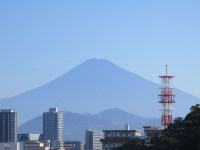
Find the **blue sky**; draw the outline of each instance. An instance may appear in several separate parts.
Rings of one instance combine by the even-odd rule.
[[[172,1],[144,0],[83,0],[61,0],[57,1],[49,0],[12,1],[8,0],[0,0],[0,98],[12,96],[45,84],[61,75],[87,59],[96,58],[106,59],[128,70],[156,83],[160,83],[158,76],[164,74],[166,63],[169,67],[168,73],[177,77],[174,80],[174,86],[196,96],[200,97],[200,66],[200,9],[200,1],[196,0],[187,1],[181,0]]]

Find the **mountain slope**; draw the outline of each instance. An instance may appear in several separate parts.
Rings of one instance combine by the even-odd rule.
[[[120,109],[109,109],[94,115],[90,115],[90,116],[86,115],[82,115],[75,113],[68,112],[64,112],[64,139],[67,140],[80,140],[84,141],[86,128],[87,129],[99,130],[120,129],[124,129],[124,124],[129,123],[131,129],[138,129],[143,130],[143,126],[146,125],[154,125],[159,126],[160,124],[160,119],[149,119],[140,117],[124,111]],[[39,116],[32,120],[28,121],[20,126],[18,129],[18,133],[42,133],[42,116]]]
[[[156,126],[160,126],[160,119],[156,118],[147,118],[141,117],[125,111],[121,109],[117,108],[112,108],[114,109],[108,109],[96,114],[91,117],[93,117],[97,119],[101,119],[108,120],[112,123],[119,126],[122,130],[123,129],[125,124],[128,123],[130,125],[131,129],[138,129],[142,130],[143,128],[143,126],[147,125]]]
[[[16,96],[0,100],[0,109],[5,108],[12,108],[18,113],[19,123],[20,124],[37,116],[48,110],[49,107],[57,107],[63,111],[68,111],[80,113],[85,113],[87,112],[94,113],[111,108],[122,108],[122,109],[140,116],[147,117],[159,117],[161,113],[157,110],[161,107],[157,102],[157,95],[159,92],[158,85],[130,72],[123,69],[106,60],[98,59],[92,59],[84,62],[62,76],[51,82],[45,85],[40,87]],[[189,110],[190,106],[200,102],[200,99],[179,90],[175,90],[177,97],[175,105],[177,116],[184,116]]]
[[[63,113],[64,117],[64,139],[67,140],[83,140],[84,142],[84,138],[86,129],[92,129],[101,130],[106,128],[110,129],[117,128],[117,125],[115,125],[108,121],[103,119],[96,119],[92,117],[88,117],[84,115],[82,115],[75,113],[67,112],[65,112]],[[35,118],[31,120],[26,122],[20,126],[18,128],[18,133],[42,133],[42,115],[40,116]]]

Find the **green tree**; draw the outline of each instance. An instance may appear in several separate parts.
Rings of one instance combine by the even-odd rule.
[[[183,122],[184,130],[184,132],[182,137],[182,141],[183,143],[181,148],[184,150],[189,149],[196,150],[200,150],[200,104],[195,105],[197,106],[192,106],[190,110],[190,113],[187,114]]]
[[[148,147],[143,143],[138,143],[138,141],[134,140],[132,140],[118,148],[115,149],[118,150],[200,150],[200,104],[195,105],[197,106],[192,106],[189,113],[188,113],[184,119],[180,117],[174,119],[174,123],[171,124],[161,132],[160,136],[152,138],[151,142],[152,146]]]
[[[170,124],[167,128],[163,130],[160,137],[153,138],[152,141],[152,149],[155,150],[200,150],[200,104],[195,105],[197,106],[192,106],[190,110],[190,113],[188,113],[184,120],[181,118],[177,118],[175,119],[173,124]]]
[[[138,140],[133,140],[135,139],[131,140],[128,142],[117,148],[114,148],[114,150],[150,150],[150,148],[146,146],[145,146],[143,142],[141,143],[142,142],[138,142]]]

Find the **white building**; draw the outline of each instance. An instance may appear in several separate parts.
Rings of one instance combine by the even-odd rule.
[[[44,135],[41,134],[18,134],[17,136],[18,142],[27,141],[41,141],[42,140],[42,136]]]
[[[103,130],[104,134],[104,139],[101,139],[102,145],[103,150],[111,150],[116,147],[118,147],[131,140],[134,139],[140,140],[141,138],[141,130],[129,130],[129,126],[127,125],[125,125],[125,130]]]
[[[0,150],[24,150],[24,143],[22,142],[10,142],[6,143],[0,143]]]
[[[89,129],[87,130],[86,131],[85,137],[86,141],[85,150],[102,150],[102,142],[101,144],[100,139],[102,139],[102,131],[96,131]]]

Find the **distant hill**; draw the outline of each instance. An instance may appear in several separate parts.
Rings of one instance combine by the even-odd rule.
[[[158,89],[159,85],[145,79],[122,68],[117,66],[109,61],[101,59],[92,59],[84,62],[53,81],[35,89],[16,96],[0,100],[0,109],[5,108],[13,108],[18,114],[18,123],[19,125],[42,114],[43,112],[48,111],[49,107],[58,107],[60,110],[74,112],[81,114],[89,112],[94,114],[103,110],[113,108],[119,108],[142,117],[160,117],[160,112],[159,111],[160,106],[157,102],[159,90]],[[200,99],[177,89],[175,91],[176,97],[175,112],[176,116],[185,116],[189,112],[189,108],[196,103],[200,103]]]
[[[160,119],[156,118],[146,118],[138,116],[128,112],[126,112],[121,109],[117,108],[115,108],[111,109],[105,110],[99,113],[92,116],[93,117],[97,119],[101,119],[108,120],[112,123],[119,126],[121,130],[122,129],[123,129],[125,124],[127,123],[132,127],[130,128],[134,129],[132,128],[137,129],[143,130],[142,129],[144,125],[160,126]]]
[[[154,125],[159,126],[160,124],[160,119],[149,119],[137,116],[119,109],[109,109],[94,115],[82,115],[75,113],[68,112],[64,112],[64,139],[67,140],[80,140],[84,141],[86,128],[87,129],[99,130],[114,129],[124,129],[125,124],[128,123],[130,124],[130,128],[133,129],[138,129],[143,130],[143,126],[146,125]],[[42,133],[42,116],[39,116],[34,119],[27,122],[21,125],[18,129],[18,133]]]

